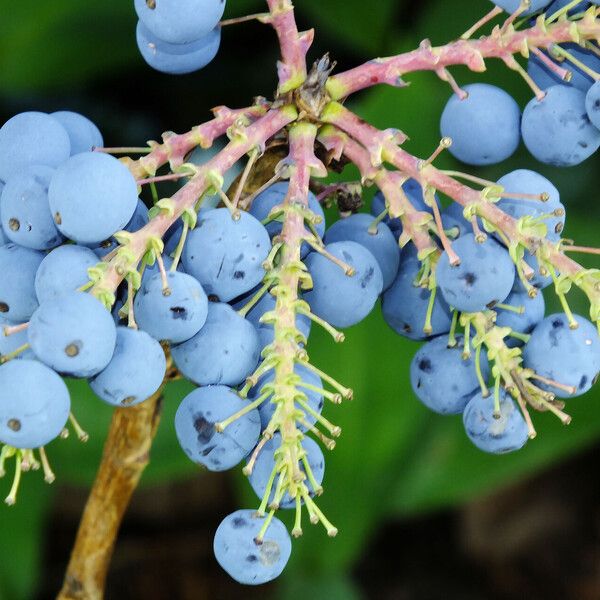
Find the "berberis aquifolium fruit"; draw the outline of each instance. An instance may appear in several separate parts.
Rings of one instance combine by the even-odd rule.
[[[0,470],[14,456],[17,474],[6,502],[15,502],[22,467],[41,462],[47,482],[55,479],[44,447],[71,426],[86,438],[71,411],[66,378],[86,379],[100,400],[120,408],[119,419],[136,418],[141,407],[157,404],[163,386],[178,376],[198,386],[181,401],[175,417],[174,436],[189,459],[213,472],[241,466],[258,498],[258,507],[227,515],[214,534],[216,560],[238,583],[263,584],[279,576],[291,555],[291,538],[274,513],[281,508],[294,510],[293,537],[301,536],[303,514],[335,537],[337,530],[317,504],[326,482],[323,448],[332,451],[342,430],[326,415],[354,393],[310,360],[311,327],[322,327],[337,343],[381,301],[382,318],[399,335],[423,343],[411,362],[410,379],[416,397],[436,414],[462,415],[466,436],[478,449],[495,454],[519,450],[536,434],[531,410],[549,411],[568,424],[564,401],[588,392],[600,372],[600,275],[568,257],[569,251],[596,252],[563,239],[569,195],[536,172],[533,160],[570,167],[593,155],[600,145],[598,98],[600,18],[596,3],[550,2],[503,2],[457,41],[435,49],[424,43],[410,55],[391,56],[334,75],[327,56],[309,68],[306,59],[313,32],[298,33],[290,0],[267,0],[268,12],[253,17],[276,28],[282,51],[276,97],[241,109],[215,108],[214,118],[180,135],[170,133],[121,159],[120,148],[103,147],[102,133],[87,117],[69,111],[20,113],[0,127],[0,443]],[[201,68],[216,56],[223,26],[249,19],[221,21],[224,0],[136,0],[137,39],[143,59],[160,71],[178,75]],[[450,84],[453,92],[441,116],[439,148],[427,159],[415,157],[401,146],[408,136],[397,129],[379,130],[345,107],[345,98],[378,82],[402,86],[402,77],[428,69]],[[514,55],[528,57],[532,98],[524,108],[498,86],[475,82],[460,87],[447,69],[458,64],[482,72],[488,59],[499,58],[525,76]],[[522,139],[533,156],[530,164],[493,181],[433,166],[442,150],[471,165],[495,164],[511,156]],[[357,167],[361,181],[318,182],[347,161]],[[577,286],[589,300],[589,320],[570,311],[567,294]],[[511,13],[490,38],[474,36],[501,9]],[[563,312],[545,317],[544,289],[557,297]],[[222,151],[194,160],[220,138],[227,138]],[[163,181],[181,180],[177,191],[165,198]],[[327,220],[323,208],[337,205],[341,218]],[[223,182],[234,166],[242,172],[229,188]],[[364,194],[366,204],[341,202]]]

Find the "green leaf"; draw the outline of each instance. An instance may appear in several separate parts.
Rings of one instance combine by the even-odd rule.
[[[41,542],[43,530],[54,494],[54,489],[43,482],[43,476],[39,471],[23,473],[17,504],[9,508],[3,502],[0,506],[0,548],[2,548],[2,567],[0,571],[0,598],[7,600],[28,600],[33,597],[40,571],[43,546]],[[2,498],[7,493],[10,487],[11,470],[14,464],[12,460],[7,463],[8,473],[5,479],[1,480]]]

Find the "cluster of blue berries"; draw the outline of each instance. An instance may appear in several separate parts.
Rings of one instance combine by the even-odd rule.
[[[594,154],[600,146],[600,83],[597,75],[600,71],[600,50],[595,42],[587,42],[580,45],[575,43],[555,44],[546,52],[530,55],[527,71],[529,82],[536,95],[528,103],[522,113],[514,99],[499,87],[487,84],[474,84],[465,86],[460,94],[453,95],[445,107],[441,121],[441,134],[452,139],[451,153],[463,162],[473,165],[487,165],[501,162],[513,154],[522,140],[533,156],[541,162],[561,167],[577,165]],[[541,0],[532,4],[526,14],[545,10],[548,16],[574,3],[561,0],[552,2]],[[518,0],[495,3],[509,12],[517,10],[521,4]],[[581,13],[592,3],[581,1],[571,9]]]
[[[221,30],[219,23],[225,9],[226,0],[135,0],[135,9],[139,19],[136,31],[137,44],[143,59],[153,68],[166,74],[186,74],[203,68],[214,59],[219,49],[221,37]]]

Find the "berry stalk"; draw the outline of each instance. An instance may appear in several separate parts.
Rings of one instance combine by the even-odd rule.
[[[379,84],[386,84],[397,87],[406,85],[402,79],[403,75],[418,71],[432,71],[443,75],[448,66],[463,65],[475,72],[482,72],[486,70],[485,58],[497,58],[512,64],[511,58],[517,54],[527,57],[531,49],[539,48],[548,49],[554,44],[600,39],[600,22],[598,18],[598,8],[592,8],[586,12],[584,17],[579,21],[561,20],[551,24],[546,23],[544,14],[540,16],[533,27],[517,31],[512,25],[506,28],[495,28],[490,35],[477,40],[469,40],[461,39],[441,47],[432,47],[428,40],[423,41],[418,49],[390,57],[373,59],[357,67],[330,77],[327,84],[327,89],[332,99],[339,100],[355,92]]]

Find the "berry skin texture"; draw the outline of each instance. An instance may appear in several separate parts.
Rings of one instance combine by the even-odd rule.
[[[11,353],[27,343],[28,345],[28,338],[26,330],[11,334],[10,336],[5,336],[2,331],[4,327],[12,325],[11,323],[0,320],[0,357],[4,356]],[[17,355],[13,360],[28,359],[35,360],[36,358],[30,347]]]
[[[160,272],[154,275],[144,283],[136,295],[134,302],[134,312],[139,328],[145,331],[157,340],[162,341],[168,341],[174,344],[184,342],[194,336],[206,322],[208,311],[208,299],[201,285],[192,276],[178,272],[167,272],[168,292],[166,296]]]
[[[96,147],[103,147],[104,143],[102,135],[97,126],[90,120],[86,117],[78,113],[70,111],[56,111],[50,115],[60,122],[67,132],[70,140],[71,150],[71,155],[92,151]]]
[[[370,251],[377,260],[383,276],[383,290],[387,289],[392,283],[397,273],[400,260],[400,250],[399,245],[389,227],[384,223],[378,223],[374,234],[368,230],[373,223],[373,217],[361,212],[339,220],[328,229],[323,240],[327,244],[343,241],[353,241],[360,244]]]
[[[251,410],[227,426],[223,432],[216,432],[215,424],[228,418],[247,406],[249,402],[242,399],[229,387],[219,385],[198,388],[185,397],[177,410],[175,418],[175,431],[180,444],[187,456],[193,461],[204,466],[211,471],[223,471],[233,468],[249,454],[257,443],[260,435],[260,417],[256,408]]]
[[[220,47],[221,29],[217,27],[198,40],[190,43],[180,44],[172,44],[159,39],[139,21],[136,31],[137,44],[143,58],[149,66],[160,72],[173,75],[181,75],[190,73],[201,69],[214,59]]]
[[[23,168],[12,176],[6,183],[0,201],[0,218],[2,226],[8,238],[15,243],[36,250],[47,250],[58,246],[63,240],[53,221],[48,202],[48,187],[55,169],[43,166],[36,165]]]
[[[464,347],[464,340],[463,336],[457,336],[457,345],[453,347],[448,347],[448,337],[444,335],[431,340],[419,349],[412,360],[410,370],[410,378],[413,391],[422,403],[430,409],[440,414],[461,414],[475,391],[480,389],[476,373],[474,351],[469,359],[464,360],[462,354]],[[481,369],[484,380],[488,379],[490,372],[487,358],[483,352],[481,358]]]
[[[18,323],[27,321],[38,307],[38,303],[35,292],[34,284],[36,273],[44,257],[43,253],[10,243],[0,247],[0,298],[0,315],[10,321]]]
[[[0,180],[6,181],[22,168],[34,165],[42,165],[55,168],[70,157],[70,143],[68,133],[58,120],[45,113],[32,111],[18,114],[9,119],[0,129]]]
[[[595,127],[600,129],[600,81],[597,81],[588,91],[586,95],[585,105],[587,114],[590,120]]]
[[[273,580],[279,576],[285,567],[291,554],[291,540],[288,532],[283,523],[274,516],[260,545],[254,542],[264,523],[264,517],[257,517],[255,511],[250,509],[243,509],[229,515],[221,522],[215,534],[213,547],[216,559],[222,568],[237,582],[246,585],[260,585]]]
[[[296,364],[294,368],[294,373],[300,378],[302,382],[313,386],[319,389],[323,389],[323,384],[320,377],[308,368],[300,364]],[[318,414],[322,412],[324,401],[323,396],[314,390],[303,388],[300,384],[297,389],[303,392],[306,397],[307,404]],[[260,377],[257,383],[250,391],[248,395],[248,400],[253,401],[257,399],[262,393],[262,388],[266,385],[272,384],[274,377],[274,372],[272,370]],[[276,409],[276,404],[269,400],[263,402],[258,408],[261,420],[261,430],[266,429]],[[302,407],[296,405],[296,408],[305,413],[303,418],[309,425],[313,425],[317,422],[315,416],[305,412]],[[307,431],[306,425],[298,422],[298,429],[303,432]]]
[[[462,101],[457,95],[453,95],[446,105],[441,117],[441,135],[452,139],[453,143],[449,150],[460,161],[473,165],[486,165],[498,163],[510,157],[518,147],[519,141],[520,110],[514,99],[502,89],[486,84],[472,84],[463,87],[469,96]]]
[[[185,271],[196,278],[203,286],[207,294],[216,296],[221,302],[227,302],[249,291],[261,282],[265,272],[262,264],[270,253],[271,243],[267,230],[256,218],[243,211],[239,220],[235,221],[227,208],[219,208],[206,213],[198,220],[198,225],[188,236],[182,257]]]
[[[460,311],[469,313],[483,311],[488,307],[503,301],[509,294],[515,281],[515,267],[507,251],[490,237],[482,243],[477,242],[473,233],[459,238],[453,242],[453,248],[460,258],[460,265],[452,266],[446,253],[442,253],[436,269],[437,283],[446,302]]]
[[[67,387],[59,375],[39,362],[30,360],[19,360],[6,363],[0,367],[0,442],[17,448],[28,449],[37,448],[48,443],[58,436],[66,424],[70,410],[70,397]]]
[[[326,245],[325,250],[355,269],[353,276],[346,275],[344,269],[326,257],[315,252],[309,254],[305,262],[313,281],[313,288],[304,294],[304,298],[309,304],[313,313],[329,322],[332,326],[343,328],[352,326],[363,320],[372,310],[383,287],[383,277],[377,261],[371,252],[356,242],[346,241]]]
[[[70,292],[43,303],[32,316],[27,330],[29,342],[36,356],[39,360],[59,373],[75,377],[90,377],[102,371],[110,362],[115,348],[116,338],[116,329],[111,314],[106,310],[101,302],[91,295],[81,292]]]
[[[135,0],[134,4],[137,15],[141,22],[160,40],[174,44],[183,44],[197,40],[203,37],[216,27],[222,17],[226,4],[225,0],[156,0],[153,4],[145,0]]]
[[[488,397],[484,398],[481,391],[473,396],[467,405],[463,414],[463,422],[467,435],[474,445],[484,452],[496,454],[503,454],[518,450],[524,446],[528,440],[528,430],[527,425],[515,402],[501,389],[500,394],[500,418],[494,418],[494,393],[491,389]]]
[[[124,227],[134,214],[138,201],[136,181],[127,168],[116,158],[104,153],[84,152],[71,157],[56,170],[49,187],[49,201],[51,211],[58,229],[67,237],[81,244],[95,244],[103,241]]]
[[[534,97],[524,109],[521,129],[524,143],[532,155],[539,161],[555,166],[564,167],[577,165],[595,153],[600,146],[600,131],[593,126],[588,117],[585,104],[586,95],[582,91],[557,84],[547,89],[545,96],[541,101]]]
[[[535,381],[536,385],[562,398],[569,398],[579,396],[587,392],[592,386],[600,370],[600,341],[596,327],[586,319],[578,315],[573,315],[578,324],[578,329],[570,329],[567,317],[563,314],[554,314],[547,317],[536,326],[523,350],[524,367],[534,370],[537,374],[567,386],[573,386],[576,390],[573,395],[564,390]]]
[[[172,348],[173,360],[183,375],[198,385],[212,385],[221,384],[230,386],[239,384],[252,374],[258,363],[261,349],[259,336],[253,325],[241,316],[227,304],[219,303],[209,303],[206,322],[195,336],[183,343]]]
[[[425,332],[426,317],[431,293],[428,289],[416,286],[415,281],[420,269],[420,263],[408,248],[413,248],[408,246],[403,249],[399,271],[392,285],[382,296],[382,311],[385,322],[398,334],[413,340],[424,340],[432,336],[436,336],[450,331],[452,317],[449,307],[439,293],[436,294],[431,319],[431,332]]]
[[[278,433],[265,443],[255,463],[248,481],[259,499],[262,500],[275,465],[275,453],[282,445],[281,435]],[[311,438],[305,437],[302,442],[310,468],[318,485],[322,484],[324,477],[325,461],[321,447]],[[286,493],[280,503],[280,508],[290,509],[295,507],[295,500]],[[269,499],[269,505],[274,499],[277,482],[277,476],[273,483]],[[305,482],[311,497],[315,495],[308,478]],[[302,463],[300,467],[301,472],[306,473]]]
[[[248,212],[261,222],[267,218],[271,210],[276,206],[283,205],[286,196],[289,188],[289,182],[279,182],[272,185],[256,196]],[[326,224],[324,212],[320,203],[312,192],[309,192],[308,199],[308,207],[316,216],[321,217],[321,222],[315,225],[315,229],[321,238],[324,236]],[[271,239],[282,232],[282,221],[274,220],[265,225]],[[310,252],[310,247],[305,241],[302,245],[301,254],[303,258]]]
[[[35,290],[39,303],[59,297],[65,293],[74,291],[89,282],[88,269],[96,265],[98,261],[96,254],[89,248],[72,244],[68,244],[55,249],[44,257],[35,275]]]
[[[166,369],[166,360],[162,346],[145,332],[126,327],[118,327],[114,354],[106,368],[90,380],[90,386],[97,396],[109,404],[124,407],[133,406],[142,402],[148,398],[158,390],[163,380]]]

